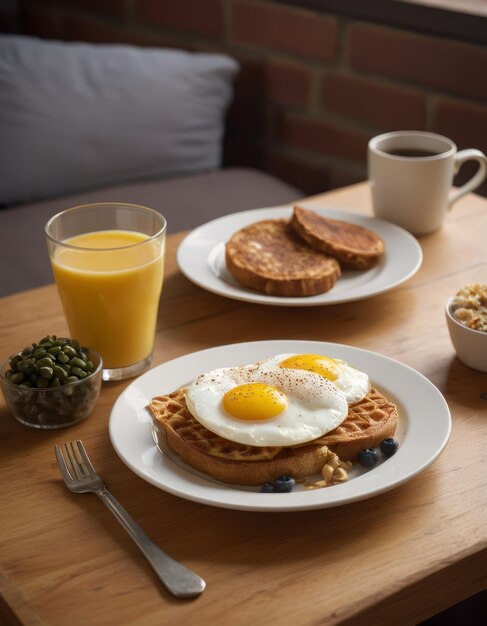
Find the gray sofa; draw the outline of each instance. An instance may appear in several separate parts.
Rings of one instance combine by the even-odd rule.
[[[50,217],[63,209],[87,203],[115,201],[132,203],[151,207],[162,213],[167,219],[169,233],[193,228],[207,221],[232,212],[289,203],[304,195],[298,190],[265,173],[253,169],[229,168],[188,176],[108,187],[46,201],[15,206],[0,209],[0,292],[1,296],[53,282],[44,234],[44,225]]]
[[[44,226],[51,216],[64,209],[88,203],[114,201],[148,206],[161,212],[167,219],[169,233],[191,228],[230,212],[291,202],[302,195],[300,191],[262,172],[238,168],[222,169],[222,144],[226,111],[232,99],[233,81],[239,69],[235,60],[225,55],[158,49],[143,49],[132,46],[56,42],[27,37],[0,36],[0,296],[53,282],[44,235]]]

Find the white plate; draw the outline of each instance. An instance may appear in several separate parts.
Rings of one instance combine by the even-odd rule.
[[[327,217],[348,221],[365,227],[377,233],[385,242],[386,251],[378,266],[366,271],[344,271],[334,287],[329,292],[308,297],[288,297],[272,296],[250,290],[239,285],[227,269],[225,261],[225,242],[238,230],[249,224],[266,219],[289,218],[292,213],[292,206],[279,207],[251,210],[232,214],[211,221],[193,230],[181,243],[178,249],[177,260],[181,272],[190,280],[199,286],[209,291],[229,298],[256,303],[279,306],[315,306],[335,304],[357,300],[380,294],[395,287],[408,279],[417,272],[422,262],[422,250],[416,239],[406,231],[398,226],[379,219],[325,208],[313,210]]]
[[[203,350],[173,360],[156,367],[132,382],[118,398],[111,413],[109,427],[111,441],[118,455],[131,470],[148,482],[168,492],[186,499],[219,507],[258,511],[287,511],[325,508],[344,504],[367,498],[398,486],[424,470],[436,459],[447,443],[451,428],[451,417],[446,401],[436,387],[418,372],[398,362],[378,354],[349,346],[325,342],[285,340],[234,344]],[[186,384],[202,372],[221,367],[249,364],[280,353],[307,353],[322,354],[342,359],[368,373],[372,381],[389,398],[397,404],[400,417],[395,437],[400,441],[400,448],[395,455],[368,470],[354,466],[349,482],[322,489],[306,490],[299,484],[291,493],[260,493],[258,487],[243,487],[224,484],[205,476],[186,465],[167,449],[161,453],[155,446],[151,432],[151,419],[146,405],[154,396],[168,393]]]

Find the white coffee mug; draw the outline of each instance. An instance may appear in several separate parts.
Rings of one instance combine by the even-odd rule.
[[[368,173],[374,213],[378,217],[396,223],[415,235],[423,235],[436,231],[442,226],[445,216],[459,198],[478,187],[484,180],[487,174],[487,157],[478,149],[469,149],[458,151],[453,141],[441,135],[420,131],[396,131],[374,137],[368,144]],[[458,189],[452,189],[453,177],[459,170],[461,165],[468,160],[476,160],[479,164],[478,170],[468,182]]]

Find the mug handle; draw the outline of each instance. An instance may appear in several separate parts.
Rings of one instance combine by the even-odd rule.
[[[478,170],[470,180],[458,189],[451,192],[448,201],[448,206],[450,210],[454,203],[467,193],[474,190],[476,188],[483,182],[487,174],[487,156],[478,149],[466,149],[456,153],[454,160],[454,173],[457,174],[462,164],[469,160],[474,160],[478,162],[479,166]]]

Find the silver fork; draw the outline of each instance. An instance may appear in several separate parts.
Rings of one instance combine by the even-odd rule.
[[[181,598],[189,598],[197,596],[204,591],[206,584],[204,580],[184,566],[170,557],[160,549],[108,491],[103,480],[96,472],[81,441],[69,442],[64,444],[67,462],[59,445],[55,446],[56,459],[62,476],[67,487],[74,493],[80,493],[91,492],[96,493],[107,506],[132,538],[145,556],[158,576],[170,593]]]

